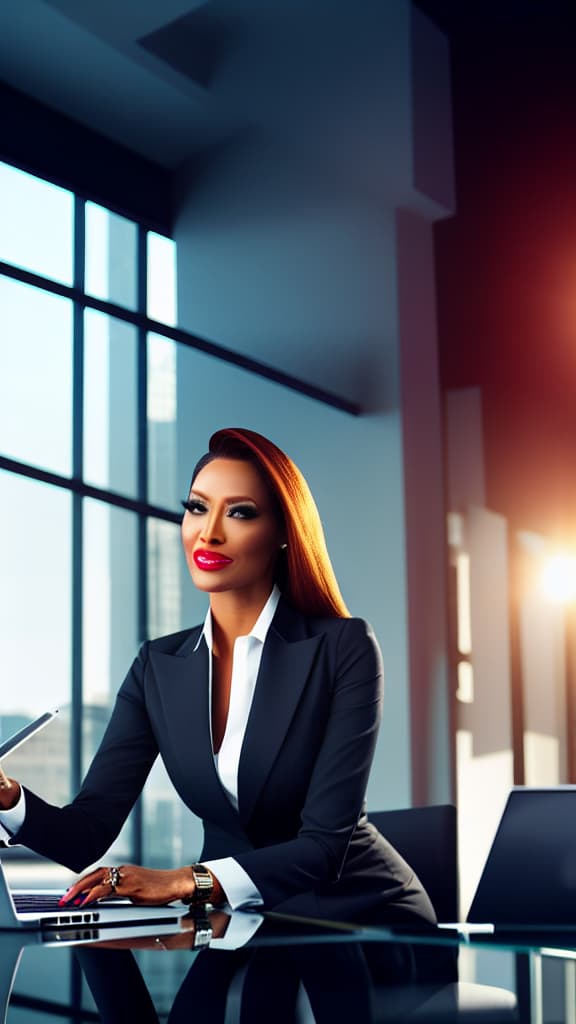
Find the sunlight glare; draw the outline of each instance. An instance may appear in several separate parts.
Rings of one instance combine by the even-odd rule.
[[[549,600],[558,603],[567,603],[576,600],[576,557],[563,554],[558,554],[548,559],[544,565],[542,575],[542,586],[544,594]]]

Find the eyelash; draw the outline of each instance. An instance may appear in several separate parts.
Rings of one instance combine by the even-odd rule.
[[[196,501],[186,500],[182,500],[181,503],[184,509],[192,514],[197,513],[202,513],[206,511],[206,508],[200,502]]]
[[[227,512],[227,516],[231,518],[238,518],[247,520],[256,518],[259,514],[252,506],[244,505],[232,506]],[[184,509],[194,515],[200,515],[206,513],[207,509],[205,505],[201,502],[196,500],[183,500],[181,503]]]

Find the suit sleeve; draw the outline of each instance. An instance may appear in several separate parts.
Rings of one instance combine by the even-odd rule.
[[[321,884],[338,881],[350,841],[362,809],[382,713],[383,674],[380,650],[370,627],[360,619],[345,619],[339,636],[330,710],[326,729],[315,762],[301,816],[301,828],[294,839],[237,855],[236,859],[253,880],[262,896],[265,907],[272,907],[298,893],[313,890]]]
[[[144,643],[120,689],[109,724],[78,795],[69,805],[60,808],[48,803],[30,791],[26,790],[26,813],[23,825],[14,837],[14,841],[27,846],[42,855],[79,872],[104,855],[117,836],[141,791],[158,752],[145,705],[143,680],[149,645]]]

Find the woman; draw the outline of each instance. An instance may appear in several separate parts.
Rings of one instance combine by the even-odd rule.
[[[131,865],[93,870],[72,886],[63,900],[87,903],[115,892],[141,904],[173,901],[227,903],[234,907],[261,906],[341,919],[434,922],[434,912],[420,882],[399,855],[366,821],[364,797],[381,715],[382,677],[379,649],[367,623],[349,617],[332,570],[317,509],[304,478],[292,461],[269,440],[249,430],[233,428],[214,433],[207,453],[196,465],[182,523],[183,546],[194,585],[209,594],[210,606],[204,625],[143,644],[119,692],[111,721],[78,796],[68,807],[56,808],[0,775],[0,821],[19,842],[79,872],[102,856],[118,834],[159,752],[180,798],[204,821],[205,839],[200,864],[163,871]]]

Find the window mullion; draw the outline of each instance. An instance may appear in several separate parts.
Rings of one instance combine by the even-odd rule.
[[[140,502],[148,503],[148,432],[147,399],[147,333],[144,327],[138,326],[137,362],[137,416],[138,462],[137,497]],[[138,556],[137,563],[138,579],[137,583],[138,605],[138,636],[142,642],[148,638],[148,600],[147,515],[139,514],[138,519]],[[147,309],[147,231],[139,224],[137,236],[137,312],[142,315],[146,315]],[[141,863],[143,859],[143,802],[141,796],[135,806],[132,814],[133,832],[132,840],[134,862]]]
[[[138,448],[138,500],[142,503],[148,503],[148,460],[147,373],[147,331],[142,327],[138,327],[137,361],[137,426]],[[148,638],[147,538],[147,516],[139,515],[138,584],[139,603],[138,614],[138,635],[142,642]],[[137,247],[137,270],[138,312],[145,315],[147,308],[147,231],[139,225]]]
[[[79,493],[71,493],[72,505],[72,601],[71,714],[71,792],[77,791],[82,777],[82,709],[83,599],[83,500]],[[73,312],[73,386],[72,423],[73,477],[79,480],[83,479],[83,413],[84,391],[84,308],[78,303],[74,303]],[[75,196],[74,213],[74,287],[83,292],[85,268],[85,202]]]

